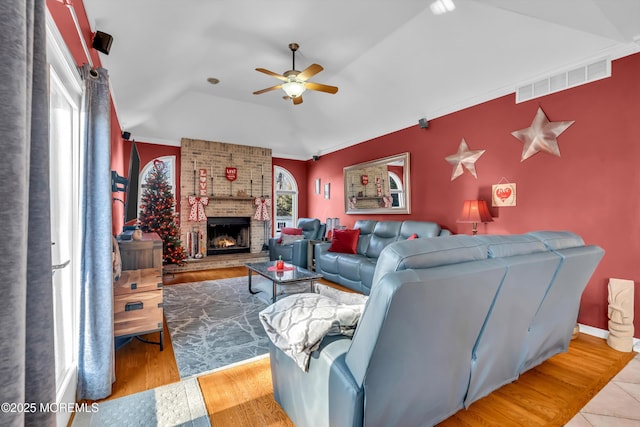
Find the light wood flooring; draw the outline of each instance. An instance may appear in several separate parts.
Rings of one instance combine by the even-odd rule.
[[[581,334],[571,344],[568,353],[558,355],[522,375],[518,380],[499,389],[443,422],[438,426],[563,426],[634,357],[635,353],[622,353],[611,349],[604,340],[587,335]],[[268,357],[201,376],[199,380],[211,422],[215,427],[266,426],[294,426],[273,398]],[[134,340],[116,352],[116,378],[111,399],[175,382],[180,380],[170,338],[165,324],[165,348],[163,352],[158,352],[158,347]],[[242,276],[248,274],[244,266],[223,269],[181,273],[164,276],[165,285]],[[144,337],[155,342],[158,338],[158,332]]]

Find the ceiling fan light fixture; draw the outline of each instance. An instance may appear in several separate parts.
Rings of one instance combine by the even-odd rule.
[[[306,88],[303,82],[294,81],[290,81],[283,84],[282,88],[287,95],[291,98],[295,98],[302,95],[303,92],[305,92]]]
[[[454,11],[455,7],[453,0],[435,0],[430,6],[432,13],[436,15],[440,15],[449,12]]]

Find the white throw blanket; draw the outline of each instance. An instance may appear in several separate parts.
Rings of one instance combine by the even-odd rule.
[[[295,294],[285,297],[261,311],[259,317],[267,334],[273,343],[296,362],[303,371],[308,371],[310,354],[318,348],[324,336],[342,334],[352,336],[362,313],[367,297],[363,295],[342,292],[322,285],[318,285],[320,294],[310,293]]]

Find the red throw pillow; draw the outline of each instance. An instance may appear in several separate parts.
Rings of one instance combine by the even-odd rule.
[[[357,247],[360,229],[345,229],[343,230],[334,230],[333,233],[331,245],[329,249],[330,252],[336,252],[353,254],[357,254]]]
[[[301,235],[304,233],[303,232],[302,228],[284,227],[282,228],[281,229],[281,234],[296,235]]]
[[[418,235],[415,233],[412,234],[412,235],[407,238],[407,240],[413,240],[418,238]]]
[[[281,227],[281,236],[286,234],[287,235],[301,235],[304,233],[303,232],[302,228],[285,227]],[[275,242],[279,244],[283,242],[281,237]]]

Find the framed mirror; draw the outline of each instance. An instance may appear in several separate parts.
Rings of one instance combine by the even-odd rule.
[[[343,171],[345,202],[345,214],[410,214],[410,157],[409,152],[400,154],[345,167]]]

